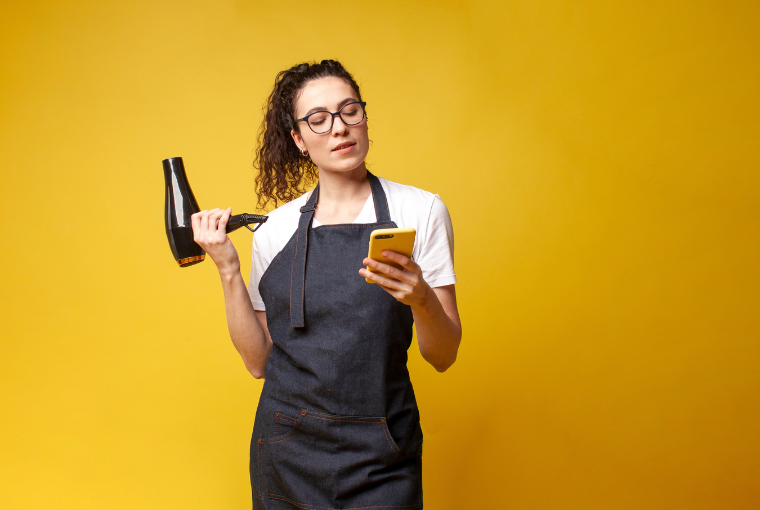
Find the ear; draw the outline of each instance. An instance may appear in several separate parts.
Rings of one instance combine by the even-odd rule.
[[[294,130],[292,128],[290,132],[290,133],[300,152],[305,150],[305,146],[302,138],[300,134]]]

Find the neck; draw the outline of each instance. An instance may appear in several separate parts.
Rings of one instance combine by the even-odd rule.
[[[367,174],[366,166],[363,162],[358,168],[347,172],[334,172],[319,170],[319,188],[318,207],[315,213],[315,218],[324,224],[352,223],[359,214],[371,192],[371,188]]]
[[[355,199],[366,199],[368,195],[367,192],[370,188],[367,173],[366,165],[363,163],[355,169],[347,172],[332,172],[321,170],[319,172],[319,182],[320,186],[319,201],[319,205],[337,205],[341,203],[348,203]]]

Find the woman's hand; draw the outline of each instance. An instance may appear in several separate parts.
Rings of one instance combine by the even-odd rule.
[[[402,270],[370,258],[365,258],[363,264],[382,272],[385,276],[363,269],[359,271],[361,275],[374,281],[398,301],[411,306],[420,350],[423,357],[440,372],[447,370],[455,362],[462,333],[453,284],[433,289],[423,278],[420,266],[407,256],[386,250],[381,253],[384,257],[401,265]]]
[[[374,281],[397,300],[414,308],[424,307],[429,299],[432,289],[423,278],[420,266],[410,258],[392,251],[386,250],[382,252],[383,257],[402,265],[402,270],[370,258],[365,258],[362,263],[388,276],[381,275],[363,268],[358,272],[363,276]]]
[[[191,219],[195,242],[202,247],[214,262],[221,273],[239,272],[240,268],[239,258],[236,249],[226,233],[226,226],[231,214],[231,208],[224,210],[218,209],[206,210],[191,215]]]

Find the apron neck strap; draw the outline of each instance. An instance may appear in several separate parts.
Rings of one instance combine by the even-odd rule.
[[[296,235],[296,245],[293,264],[291,274],[290,297],[290,305],[291,325],[295,328],[300,328],[304,327],[304,301],[306,254],[308,241],[308,234],[317,204],[319,192],[319,184],[317,184],[306,204],[300,208],[301,214],[299,220],[298,229]]]
[[[386,195],[378,178],[368,171],[367,174],[371,187],[375,211],[377,223],[391,222],[391,220]]]
[[[318,183],[306,204],[300,208],[301,215],[299,221],[294,258],[291,274],[290,297],[290,305],[291,325],[295,328],[304,327],[304,300],[306,257],[309,231],[317,204],[319,193],[319,185]],[[379,223],[386,223],[391,221],[386,195],[378,178],[368,171],[367,175],[370,183],[377,221]]]

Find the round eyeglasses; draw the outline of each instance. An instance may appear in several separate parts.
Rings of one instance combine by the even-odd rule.
[[[314,112],[300,119],[296,119],[295,123],[303,121],[306,122],[311,130],[317,134],[323,134],[329,132],[332,128],[335,116],[339,116],[345,125],[356,125],[362,122],[366,116],[364,108],[367,103],[358,101],[348,103],[341,107],[338,112],[320,111]]]

